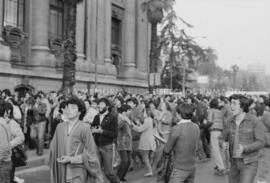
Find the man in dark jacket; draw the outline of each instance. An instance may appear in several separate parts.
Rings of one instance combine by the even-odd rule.
[[[112,163],[113,161],[113,144],[117,137],[118,129],[118,121],[117,117],[109,112],[109,107],[110,107],[108,99],[104,98],[103,98],[99,100],[99,114],[95,116],[95,117],[92,124],[92,133],[94,134],[94,138],[99,151],[102,167],[103,165],[105,175],[110,182],[111,183],[118,183],[120,182],[118,178],[113,171]]]

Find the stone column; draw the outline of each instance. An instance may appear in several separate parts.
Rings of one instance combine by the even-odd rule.
[[[79,60],[84,60],[85,58],[84,50],[85,36],[85,4],[86,6],[85,0],[77,4],[77,8],[76,25],[76,44],[77,56]]]
[[[105,17],[105,0],[97,0],[97,22],[98,20],[97,25],[97,60],[98,64],[104,64],[104,51],[105,45],[104,41],[105,29],[105,23],[104,25]]]
[[[11,52],[9,47],[1,44],[1,41],[3,41],[2,35],[3,29],[3,18],[4,20],[3,13],[4,8],[3,5],[3,0],[0,0],[0,61],[8,61],[10,60]]]
[[[0,0],[0,13],[1,11],[0,16],[0,41],[3,41],[2,36],[3,26],[2,22],[3,24],[3,17],[4,19],[3,15],[3,11],[4,9],[3,4],[3,0]]]
[[[52,62],[53,58],[51,57],[53,57],[49,52],[48,42],[49,34],[49,0],[33,0],[32,3],[32,11],[31,9],[32,15],[32,27],[31,58],[31,65],[44,66],[54,66]]]
[[[124,77],[131,77],[131,78],[135,76],[135,66],[136,68],[135,59],[135,49],[136,25],[135,27],[136,20],[135,22],[136,13],[135,8],[136,10],[136,0],[129,0],[129,1],[125,3],[125,7],[124,34],[124,67],[125,65]]]
[[[136,53],[137,63],[137,67],[139,71],[147,73],[147,64],[149,55],[148,42],[149,42],[148,37],[148,22],[146,13],[142,10],[141,5],[146,0],[138,0],[137,3],[137,13],[138,11],[137,20],[137,24],[136,28],[137,32],[137,41],[136,48],[137,52]]]
[[[111,65],[112,62],[111,57],[111,28],[112,12],[112,4],[111,0],[105,0],[105,22],[104,20],[105,26],[105,37],[104,35],[105,41],[104,39],[105,45],[105,64],[110,65]]]

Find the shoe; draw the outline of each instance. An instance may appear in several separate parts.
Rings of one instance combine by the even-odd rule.
[[[263,180],[257,180],[257,183],[269,183],[267,181]]]
[[[149,177],[153,176],[153,173],[151,172],[147,172],[149,173],[144,174],[144,177]]]
[[[20,178],[15,176],[14,178],[14,182],[19,183],[24,183],[25,182],[24,179],[20,179]]]
[[[217,168],[215,171],[215,175],[222,176],[227,174],[227,171],[225,170],[221,170]]]
[[[122,182],[126,182],[128,181],[124,178],[119,180]]]

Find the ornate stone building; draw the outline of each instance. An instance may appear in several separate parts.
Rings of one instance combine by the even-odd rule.
[[[147,14],[142,11],[141,4],[145,0],[85,0],[77,5],[77,20],[76,31],[77,51],[76,72],[76,82],[75,89],[84,90],[93,90],[96,76],[97,80],[97,88],[102,89],[112,89],[125,88],[125,89],[138,92],[147,88],[147,77],[150,36],[150,26],[145,15]],[[25,87],[37,90],[57,90],[61,88],[62,70],[63,63],[62,44],[67,21],[66,14],[66,4],[61,0],[0,0],[0,34],[0,67],[0,78],[1,88],[20,89]]]

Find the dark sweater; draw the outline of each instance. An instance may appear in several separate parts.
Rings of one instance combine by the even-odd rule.
[[[97,128],[100,126],[103,131],[102,133],[98,134],[94,134],[94,136],[95,142],[97,146],[103,146],[111,144],[116,140],[118,131],[118,121],[116,116],[109,113],[103,119],[101,123],[100,120],[100,114],[96,115],[91,126],[91,127],[96,128]]]
[[[172,151],[174,152],[174,158],[173,160],[174,164],[174,168],[182,170],[193,170],[195,169],[196,159],[196,152],[199,141],[200,136],[200,132],[199,128],[197,124],[190,122],[186,122],[188,123],[182,123],[178,124],[173,127],[168,140],[165,146],[164,151],[164,152],[168,154]]]

